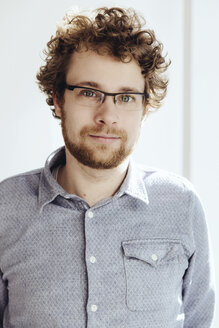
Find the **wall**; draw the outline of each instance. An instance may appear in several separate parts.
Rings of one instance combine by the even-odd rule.
[[[191,179],[202,198],[209,224],[209,228],[212,239],[212,246],[214,253],[216,280],[218,291],[219,283],[219,258],[217,254],[219,247],[218,231],[219,225],[218,221],[219,217],[218,201],[219,193],[219,131],[218,127],[219,117],[219,108],[218,95],[219,85],[218,81],[219,71],[218,61],[219,45],[218,39],[219,25],[218,15],[219,11],[219,4],[218,0],[212,0],[208,1],[202,0],[194,0],[192,4],[192,25],[191,78],[191,125],[192,129],[191,134],[191,156],[190,160],[191,166]],[[219,307],[217,303],[215,321],[214,328],[219,327]]]

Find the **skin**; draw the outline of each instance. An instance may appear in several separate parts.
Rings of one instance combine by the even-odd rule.
[[[126,175],[129,161],[129,156],[133,150],[139,136],[143,119],[143,105],[139,110],[127,112],[117,108],[113,102],[113,97],[106,97],[105,101],[97,108],[82,107],[72,102],[72,91],[65,89],[64,98],[64,103],[61,107],[58,102],[56,96],[53,97],[56,115],[61,118],[62,131],[65,142],[66,156],[66,165],[59,169],[58,182],[68,193],[77,195],[87,201],[90,206],[94,206],[99,201],[110,196],[114,195],[122,183]],[[141,69],[137,62],[133,60],[128,63],[124,63],[112,57],[106,55],[102,56],[90,50],[89,51],[75,52],[71,58],[66,76],[66,80],[67,84],[91,87],[102,90],[106,92],[121,92],[123,88],[129,88],[129,91],[144,92],[144,79],[141,73]],[[88,162],[74,155],[73,150],[76,146],[76,155],[81,151],[88,154]]]

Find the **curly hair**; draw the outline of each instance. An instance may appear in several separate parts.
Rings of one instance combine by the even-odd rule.
[[[53,94],[56,94],[58,100],[61,105],[64,101],[65,81],[66,74],[71,56],[75,51],[88,50],[92,50],[102,55],[109,55],[117,58],[124,62],[128,62],[134,59],[140,65],[145,83],[145,90],[149,95],[145,108],[151,108],[158,109],[161,105],[167,91],[168,80],[163,74],[171,63],[167,62],[162,54],[163,49],[163,45],[156,39],[154,31],[150,29],[143,29],[145,22],[144,18],[136,13],[133,8],[125,9],[117,7],[108,8],[104,7],[93,11],[90,16],[74,14],[72,11],[67,12],[61,23],[58,27],[56,33],[47,44],[48,49],[44,51],[45,57],[45,65],[41,67],[36,77],[37,77],[39,87],[47,96],[47,104],[54,107]],[[51,107],[55,117],[55,110]]]

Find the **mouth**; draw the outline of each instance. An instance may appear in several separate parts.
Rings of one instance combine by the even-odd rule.
[[[90,137],[95,141],[101,143],[112,143],[118,141],[116,140],[120,140],[120,137],[116,136],[102,135],[89,135],[89,137]]]

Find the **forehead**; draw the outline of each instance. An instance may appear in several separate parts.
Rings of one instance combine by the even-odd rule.
[[[71,57],[66,75],[66,82],[69,84],[73,84],[77,85],[83,81],[93,81],[95,82],[106,91],[116,91],[124,87],[128,87],[131,89],[136,89],[140,91],[138,92],[143,92],[144,88],[144,78],[141,72],[141,68],[137,62],[134,59],[127,63],[122,62],[118,59],[108,55],[100,55],[93,51],[89,50],[87,51],[77,52],[73,53]]]

